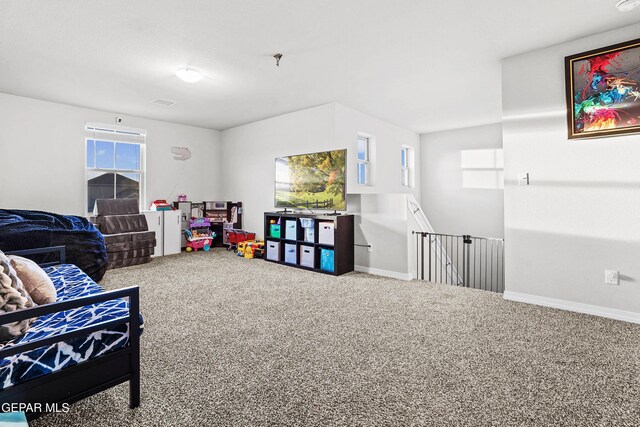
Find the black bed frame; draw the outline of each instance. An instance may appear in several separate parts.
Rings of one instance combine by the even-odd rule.
[[[0,359],[54,343],[89,334],[96,331],[107,329],[123,324],[129,324],[129,345],[123,348],[78,364],[74,366],[21,383],[0,391],[0,403],[21,403],[44,408],[48,405],[70,404],[119,384],[129,381],[130,391],[130,409],[140,406],[140,369],[139,312],[139,288],[135,286],[17,311],[0,315],[0,325],[121,298],[129,298],[129,310],[127,315],[115,319],[94,324],[69,332],[27,343],[19,344],[0,349]],[[59,253],[59,261],[41,264],[45,266],[65,263],[65,246],[7,252],[6,254],[25,256],[54,252]],[[38,417],[42,412],[27,412],[27,418],[32,419]]]

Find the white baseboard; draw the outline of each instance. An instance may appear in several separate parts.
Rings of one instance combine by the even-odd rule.
[[[373,268],[359,265],[355,265],[354,268],[355,271],[360,272],[381,276],[402,280],[409,281],[413,279],[413,274],[409,273],[403,273],[392,271]]]
[[[574,302],[572,301],[557,299],[510,291],[503,292],[503,298],[507,300],[515,301],[564,310],[587,314],[624,321],[632,323],[640,324],[640,313],[626,311],[604,307]]]

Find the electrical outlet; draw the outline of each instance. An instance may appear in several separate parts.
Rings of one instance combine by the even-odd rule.
[[[368,247],[368,252],[371,252],[369,253],[373,252],[373,247],[370,243]]]
[[[619,274],[617,270],[605,270],[605,284],[610,285],[619,285]]]

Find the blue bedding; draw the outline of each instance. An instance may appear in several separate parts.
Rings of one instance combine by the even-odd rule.
[[[0,250],[6,252],[27,249],[57,246],[66,246],[66,262],[76,265],[95,281],[101,280],[107,268],[108,259],[104,239],[102,235],[94,225],[85,218],[77,216],[68,216],[38,211],[0,209]],[[50,261],[57,261],[57,259],[51,259],[52,254],[47,254],[32,259],[39,264]]]
[[[0,390],[77,364],[127,346],[129,341],[128,323],[109,330],[95,332],[89,335],[39,348],[0,360]],[[19,339],[6,345],[28,342],[70,331],[92,324],[128,315],[128,302],[124,299],[114,300],[65,311],[39,317],[26,334]],[[52,280],[58,293],[57,300],[62,301],[103,292],[105,290],[74,265],[64,264],[43,269]]]

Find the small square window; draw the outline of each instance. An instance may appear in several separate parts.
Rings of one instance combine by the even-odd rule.
[[[135,144],[121,143],[117,142],[115,148],[115,168],[121,170],[140,170],[140,144]]]
[[[358,163],[357,167],[358,173],[357,177],[358,179],[358,184],[367,184],[367,165],[363,163]]]
[[[114,169],[114,142],[108,141],[95,141],[95,167],[99,169]]]
[[[358,139],[358,160],[368,161],[368,138],[364,138],[360,137]]]

